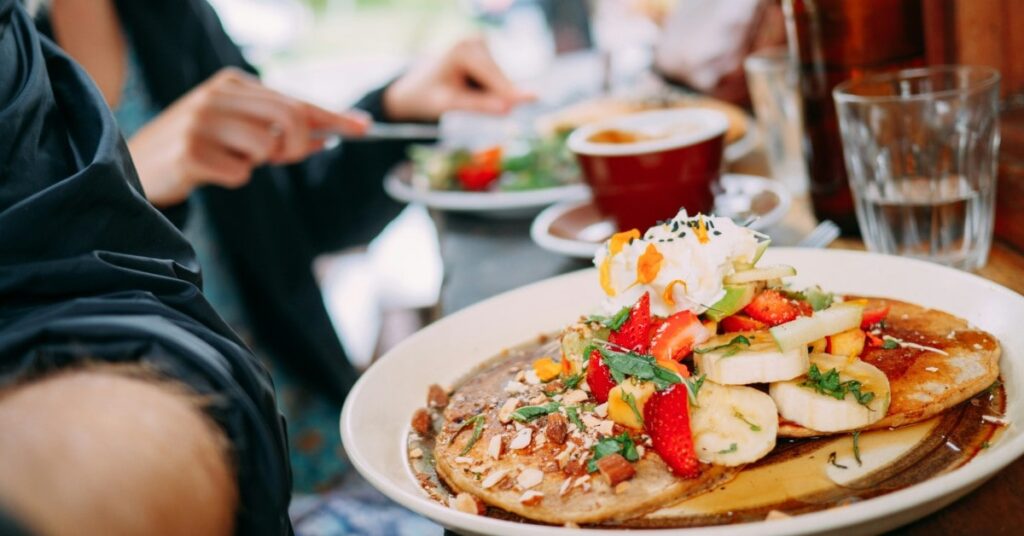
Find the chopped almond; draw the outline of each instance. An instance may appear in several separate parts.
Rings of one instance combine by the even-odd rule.
[[[563,465],[563,473],[569,476],[573,476],[585,474],[586,472],[585,464],[581,460],[577,459],[571,459]]]
[[[500,458],[503,451],[503,439],[501,435],[494,435],[490,440],[488,444],[487,453],[491,458],[496,460]]]
[[[509,442],[509,450],[517,450],[525,448],[530,445],[532,437],[532,428],[527,427],[520,430],[514,438]]]
[[[621,483],[634,477],[636,472],[634,468],[622,455],[615,453],[603,457],[596,462],[598,469],[602,475],[606,477],[610,486],[614,487]]]
[[[526,506],[533,506],[539,504],[545,495],[541,492],[533,490],[528,490],[520,496],[519,501],[522,504]]]
[[[503,481],[507,475],[509,470],[507,469],[498,469],[488,474],[482,481],[481,486],[484,489],[488,489]]]
[[[450,505],[455,509],[467,513],[475,515],[482,515],[485,511],[485,505],[479,498],[469,493],[461,492],[451,500]]]
[[[426,436],[430,434],[432,424],[430,415],[427,409],[423,408],[417,409],[412,418],[411,425],[414,431],[421,436]]]
[[[526,468],[521,471],[517,478],[517,484],[524,489],[528,489],[537,486],[543,481],[544,473],[538,469],[532,468]]]
[[[423,450],[417,447],[409,451],[409,457],[415,459],[421,458],[423,455]]]
[[[563,482],[559,490],[559,496],[563,496],[567,494],[572,484],[573,478],[568,476]]]
[[[427,406],[435,408],[443,408],[447,406],[449,402],[447,391],[437,384],[433,384],[428,387]]]
[[[499,410],[498,417],[500,422],[504,424],[511,422],[513,413],[519,405],[520,401],[516,398],[508,398]]]
[[[559,445],[565,444],[568,431],[568,422],[566,417],[559,413],[552,413],[547,415],[547,422],[545,430],[545,435],[550,442]]]
[[[578,389],[574,389],[566,393],[562,397],[561,402],[566,405],[574,405],[585,401],[590,397],[583,391]]]

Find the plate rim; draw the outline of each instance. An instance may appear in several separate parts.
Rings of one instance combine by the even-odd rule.
[[[833,508],[784,519],[705,527],[666,529],[628,529],[632,532],[648,534],[682,534],[695,536],[796,534],[819,533],[860,526],[875,520],[892,519],[915,508],[921,508],[923,513],[904,520],[901,524],[920,518],[943,507],[975,489],[1024,454],[1024,432],[952,471],[903,489],[841,508]],[[375,364],[360,377],[344,402],[339,423],[343,445],[353,464],[362,476],[385,496],[441,525],[483,534],[564,534],[564,527],[516,523],[463,513],[441,505],[424,494],[414,494],[396,486],[385,477],[376,474],[356,442],[356,432],[352,429],[354,400],[359,398],[373,379]],[[885,258],[927,271],[943,272],[985,287],[1024,307],[1024,296],[1000,284],[977,275],[916,259],[855,250],[780,248],[771,249],[781,255],[803,252],[836,256]],[[395,347],[378,361],[400,359],[406,347],[414,347],[418,339],[475,314],[493,302],[508,299],[511,295],[544,285],[556,285],[558,281],[594,275],[596,268],[585,268],[522,286],[483,300],[456,312],[424,328]],[[610,533],[608,529],[571,529],[574,534],[598,535]]]
[[[565,213],[592,201],[592,196],[584,199],[562,201],[548,206],[538,214],[531,223],[530,230],[531,239],[540,247],[550,252],[581,259],[592,258],[600,244],[595,243],[591,250],[590,243],[553,236],[549,231],[552,223]],[[732,177],[745,181],[754,179],[766,185],[779,199],[778,205],[768,213],[769,217],[757,220],[749,226],[755,230],[762,231],[779,223],[792,206],[793,195],[781,182],[767,177],[741,173],[723,173],[721,178]]]

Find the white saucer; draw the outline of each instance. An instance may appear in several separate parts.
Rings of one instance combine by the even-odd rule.
[[[556,253],[579,258],[592,258],[599,246],[615,232],[614,224],[600,214],[592,199],[565,201],[549,207],[535,218],[531,226],[531,237],[540,247]],[[738,222],[744,222],[756,217],[749,227],[758,230],[764,230],[778,223],[789,210],[793,198],[782,183],[765,178],[750,175],[724,174],[720,181],[723,192],[716,197],[714,211],[716,215],[731,217]]]

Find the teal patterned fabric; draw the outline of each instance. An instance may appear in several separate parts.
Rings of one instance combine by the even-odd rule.
[[[340,409],[323,397],[305,389],[298,379],[280,364],[253,336],[238,289],[227,267],[227,262],[215,241],[207,214],[202,189],[190,196],[190,217],[182,232],[193,246],[203,271],[204,293],[211,304],[268,367],[274,380],[279,407],[287,419],[290,454],[293,473],[293,490],[298,493],[312,493],[326,490],[337,484],[348,469],[348,462],[341,447],[337,424]],[[118,105],[113,111],[125,138],[129,138],[161,112],[146,89],[139,62],[132,48],[128,46],[125,80]]]
[[[395,504],[369,485],[354,471],[349,470],[349,463],[341,445],[338,424],[340,409],[315,392],[305,389],[301,382],[254,339],[237,286],[227,268],[227,261],[214,240],[201,189],[190,196],[190,216],[183,232],[192,245],[203,270],[204,293],[211,304],[266,365],[274,381],[279,408],[287,419],[290,459],[293,475],[293,491],[297,496],[316,494],[306,499],[308,507],[293,519],[296,536],[340,535],[364,535],[429,536],[442,534],[441,527]],[[126,78],[118,106],[113,112],[126,140],[161,112],[146,89],[139,62],[130,46],[127,57]]]

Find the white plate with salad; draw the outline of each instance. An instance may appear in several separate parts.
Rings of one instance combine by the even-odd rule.
[[[393,197],[401,201],[421,203],[431,208],[449,211],[474,212],[495,216],[521,216],[534,214],[542,207],[562,201],[584,199],[590,194],[588,188],[582,184],[575,158],[567,149],[563,136],[553,135],[544,136],[524,135],[514,117],[497,117],[465,112],[448,112],[441,118],[441,143],[434,145],[415,145],[409,148],[409,162],[396,167],[385,180],[385,189]]]

